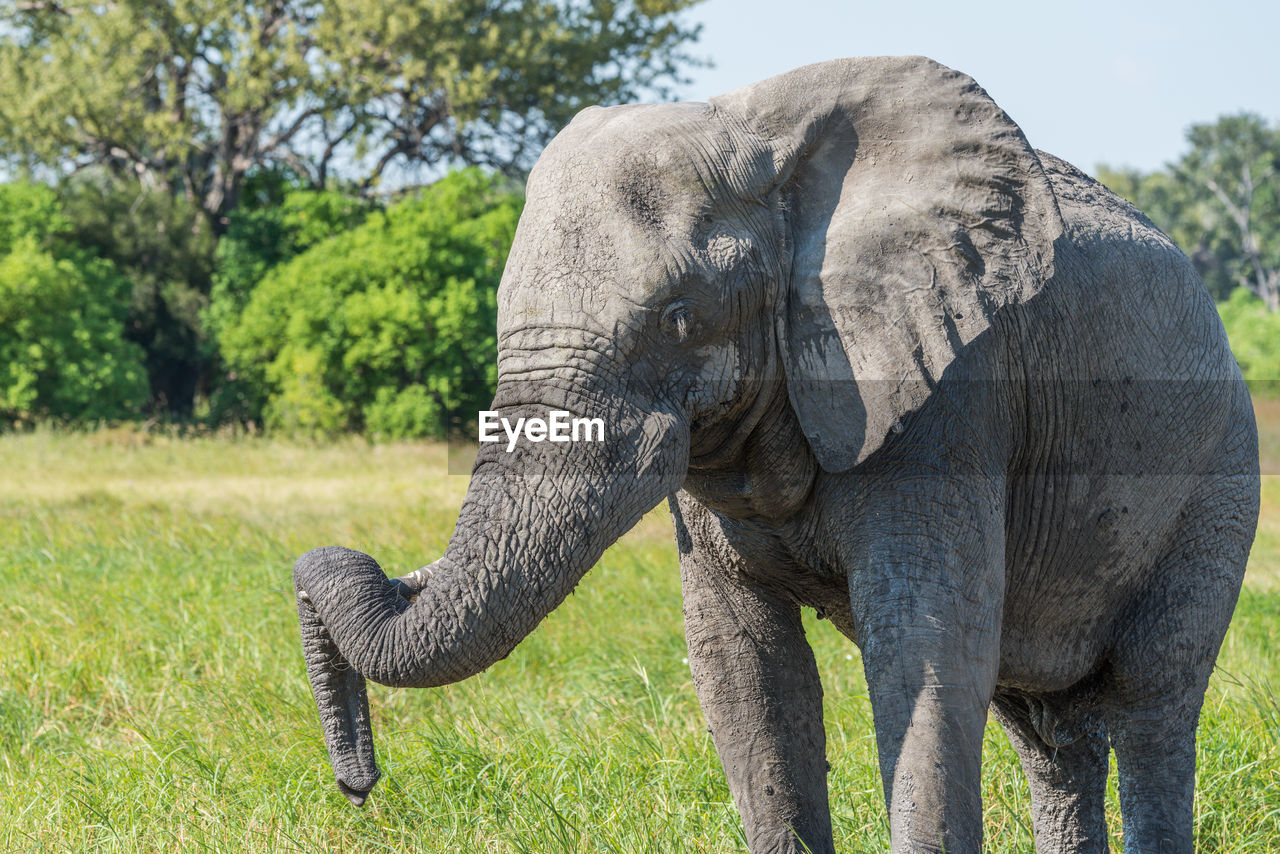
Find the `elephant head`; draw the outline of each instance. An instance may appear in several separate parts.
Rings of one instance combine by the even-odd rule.
[[[506,656],[573,588],[606,548],[663,498],[681,487],[719,496],[728,512],[789,513],[801,505],[819,472],[845,472],[879,448],[895,424],[915,409],[964,345],[989,326],[1001,307],[1029,298],[1051,272],[1053,239],[1061,226],[1044,173],[1020,131],[971,79],[920,57],[838,60],[807,67],[704,103],[589,108],[555,138],[530,175],[525,208],[498,294],[499,381],[493,408],[511,419],[558,409],[605,421],[604,442],[483,444],[454,533],[443,556],[428,567],[391,582],[368,556],[340,548],[317,549],[298,559],[295,576],[307,663],[339,786],[357,804],[377,781],[363,680],[398,686],[436,686],[467,678]]]

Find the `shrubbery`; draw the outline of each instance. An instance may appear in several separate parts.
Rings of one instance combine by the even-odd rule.
[[[205,227],[186,216],[186,208],[157,211],[149,194],[133,201],[157,229],[137,229],[124,193],[106,177],[77,178],[57,192],[29,182],[0,185],[0,420],[12,423],[54,418],[80,422],[140,416],[170,355],[162,346],[172,326],[198,336],[207,364],[220,368],[203,389],[198,416],[214,423],[250,419],[284,433],[318,435],[357,430],[392,437],[445,435],[460,415],[487,404],[495,378],[495,293],[522,204],[521,196],[500,179],[471,169],[452,175],[387,209],[348,193],[302,189],[286,175],[267,171],[255,177],[213,252]],[[181,323],[152,319],[154,306],[186,312]]]
[[[217,370],[206,401],[204,417],[217,424],[233,421],[260,421],[268,390],[257,375],[245,376],[227,368],[218,345],[226,330],[238,324],[253,291],[271,269],[291,259],[324,240],[358,226],[377,207],[372,201],[336,190],[302,189],[291,176],[278,171],[264,171],[253,176],[247,184],[242,202],[230,218],[226,233],[218,243],[209,304],[202,314],[203,326]]]
[[[495,294],[522,204],[520,196],[477,169],[454,173],[407,200],[369,215],[363,224],[319,242],[292,259],[269,270],[245,301],[243,310],[218,321],[221,352],[235,378],[258,393],[267,427],[292,433],[319,435],[358,430],[391,437],[443,436],[462,412],[478,410],[488,403],[496,377]]]
[[[325,435],[350,431],[390,437],[442,437],[488,403],[496,377],[494,329],[496,290],[522,204],[521,195],[500,179],[474,169],[456,173],[387,208],[342,191],[302,189],[288,174],[267,171],[253,177],[214,252],[205,234],[180,205],[161,210],[151,196],[138,196],[128,211],[121,188],[102,178],[79,178],[61,191],[23,182],[0,185],[0,422],[25,423],[48,418],[80,423],[140,416],[160,389],[153,385],[165,372],[165,329],[189,327],[202,343],[205,364],[218,368],[202,391],[197,415],[213,424],[248,420],[284,434]],[[1218,305],[1237,360],[1254,394],[1280,395],[1280,316],[1242,288]],[[150,318],[151,305],[186,312],[181,325]],[[213,283],[209,299],[183,290],[198,280]],[[163,223],[153,235],[143,221]]]
[[[216,240],[210,223],[195,205],[164,187],[145,187],[137,182],[94,169],[72,175],[58,186],[61,211],[71,225],[66,238],[93,255],[109,260],[131,285],[126,294],[125,338],[141,346],[150,389],[147,413],[152,416],[189,418],[209,372],[210,355],[199,317],[208,295]]]
[[[1219,304],[1219,311],[1224,322],[1233,353],[1252,392],[1256,395],[1280,396],[1280,313],[1268,311],[1263,301],[1243,288],[1237,288],[1229,299]]]
[[[64,240],[70,228],[52,189],[39,185],[13,183],[0,186],[0,420],[12,423],[48,418],[88,421],[126,417],[136,414],[147,400],[148,386],[141,348],[123,337],[131,284],[110,261],[96,257]]]
[[[376,208],[372,202],[337,190],[314,190],[297,187],[286,174],[269,170],[253,176],[247,184],[241,204],[229,219],[227,229],[214,254],[216,264],[209,307],[203,317],[206,330],[216,338],[242,313],[252,291],[269,270],[328,238],[359,225]]]

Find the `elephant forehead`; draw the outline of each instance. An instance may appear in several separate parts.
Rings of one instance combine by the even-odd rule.
[[[693,248],[688,226],[683,234],[661,222],[651,220],[641,204],[619,200],[620,189],[604,181],[582,181],[576,186],[555,192],[531,193],[508,259],[499,293],[500,311],[509,308],[548,310],[550,306],[570,305],[579,310],[600,312],[623,305],[644,306],[661,299],[687,265]],[[642,194],[643,198],[650,200],[656,197]]]
[[[685,233],[709,204],[717,170],[712,155],[726,143],[707,138],[724,133],[708,121],[709,109],[706,104],[670,104],[598,108],[581,113],[548,147],[531,174],[528,187],[529,203],[582,214],[597,222],[626,221],[650,232]]]
[[[530,194],[519,224],[506,269],[522,278],[535,277],[541,279],[563,277],[573,272],[588,279],[616,278],[620,273],[631,279],[651,279],[666,272],[666,256],[681,237],[664,228],[657,228],[637,219],[637,212],[618,201],[616,188],[581,181],[580,186],[551,193]]]
[[[553,209],[529,221],[530,210],[526,208],[498,290],[498,327],[500,331],[542,326],[593,329],[604,335],[613,335],[620,327],[640,324],[647,307],[660,302],[673,279],[669,258],[660,241],[632,223],[618,220],[604,222]]]
[[[541,321],[554,325],[594,319],[588,325],[605,330],[641,323],[640,315],[672,298],[686,274],[709,264],[726,265],[743,254],[742,240],[718,232],[705,234],[722,166],[713,155],[728,144],[707,137],[726,133],[708,119],[710,109],[704,103],[593,108],[579,115],[544,152],[529,179],[526,205],[499,292],[499,326],[510,329]]]
[[[633,150],[606,157],[593,153],[572,153],[562,156],[555,172],[543,172],[536,181],[531,178],[527,194],[527,207],[533,210],[538,221],[565,233],[636,231],[658,239],[690,234],[707,202],[707,193],[694,165],[687,160],[667,159],[652,151]]]

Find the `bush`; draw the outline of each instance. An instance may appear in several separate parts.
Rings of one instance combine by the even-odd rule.
[[[204,315],[204,326],[215,337],[234,322],[243,311],[253,290],[269,270],[328,238],[360,225],[375,208],[372,202],[335,190],[312,190],[298,187],[288,176],[269,170],[253,175],[242,192],[242,203],[230,216],[226,232],[217,245],[210,304]]]
[[[228,329],[237,324],[254,290],[270,270],[328,238],[360,225],[375,208],[375,203],[337,190],[304,190],[291,175],[271,170],[254,173],[243,188],[241,205],[230,215],[227,231],[217,245],[209,304],[202,314],[203,327],[215,351],[209,355],[218,372],[209,390],[206,417],[214,423],[259,420],[265,403],[261,389],[243,379],[220,360],[221,340]]]
[[[222,353],[234,375],[261,395],[268,428],[310,435],[362,430],[391,437],[444,436],[462,413],[488,404],[496,378],[495,293],[523,202],[497,179],[474,169],[453,173],[412,198],[370,215],[362,225],[320,242],[293,259],[271,269],[248,297],[243,310],[225,324],[221,335]]]
[[[1280,396],[1280,313],[1269,312],[1262,300],[1244,288],[1237,288],[1225,302],[1219,303],[1218,308],[1228,335],[1233,353],[1251,390],[1255,395]]]
[[[70,228],[53,191],[43,186],[19,183],[0,186],[0,418],[13,423],[52,417],[81,421],[121,418],[136,414],[146,401],[149,392],[141,348],[123,338],[131,284],[112,263],[69,245],[62,239]]]
[[[98,256],[110,260],[129,282],[125,336],[142,347],[152,398],[148,409],[158,414],[188,416],[207,379],[212,366],[199,318],[208,298],[215,240],[210,224],[198,207],[166,189],[146,189],[136,181],[89,169],[63,182],[59,190],[62,211],[70,223],[69,240]]]

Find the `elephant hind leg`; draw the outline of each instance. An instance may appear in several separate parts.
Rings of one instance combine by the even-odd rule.
[[[1109,678],[1102,696],[1112,745],[1116,753],[1125,851],[1158,854],[1192,854],[1197,722],[1209,679],[1238,596],[1257,513],[1257,475],[1226,476],[1206,484],[1185,505],[1176,537],[1150,576],[1152,584],[1139,594],[1117,635],[1118,640],[1109,654]]]
[[[1036,697],[1015,691],[998,690],[990,707],[1017,752],[1030,786],[1036,851],[1040,854],[1091,854],[1109,851],[1104,813],[1109,750],[1104,716],[1092,688],[1057,693],[1048,697]]]
[[[1172,714],[1153,714],[1150,710],[1119,709],[1108,714],[1113,731],[1119,777],[1119,788],[1126,854],[1193,854],[1193,810],[1195,763],[1195,733],[1200,703],[1185,705]]]
[[[1160,618],[1153,608],[1149,620],[1125,633],[1130,637],[1145,638],[1149,654],[1161,653],[1166,662],[1157,667],[1146,657],[1127,650],[1113,666],[1111,683],[1104,698],[1108,728],[1117,763],[1125,854],[1192,854],[1197,720],[1226,623],[1225,614],[1212,633],[1193,642],[1207,615],[1179,609],[1165,610]]]

